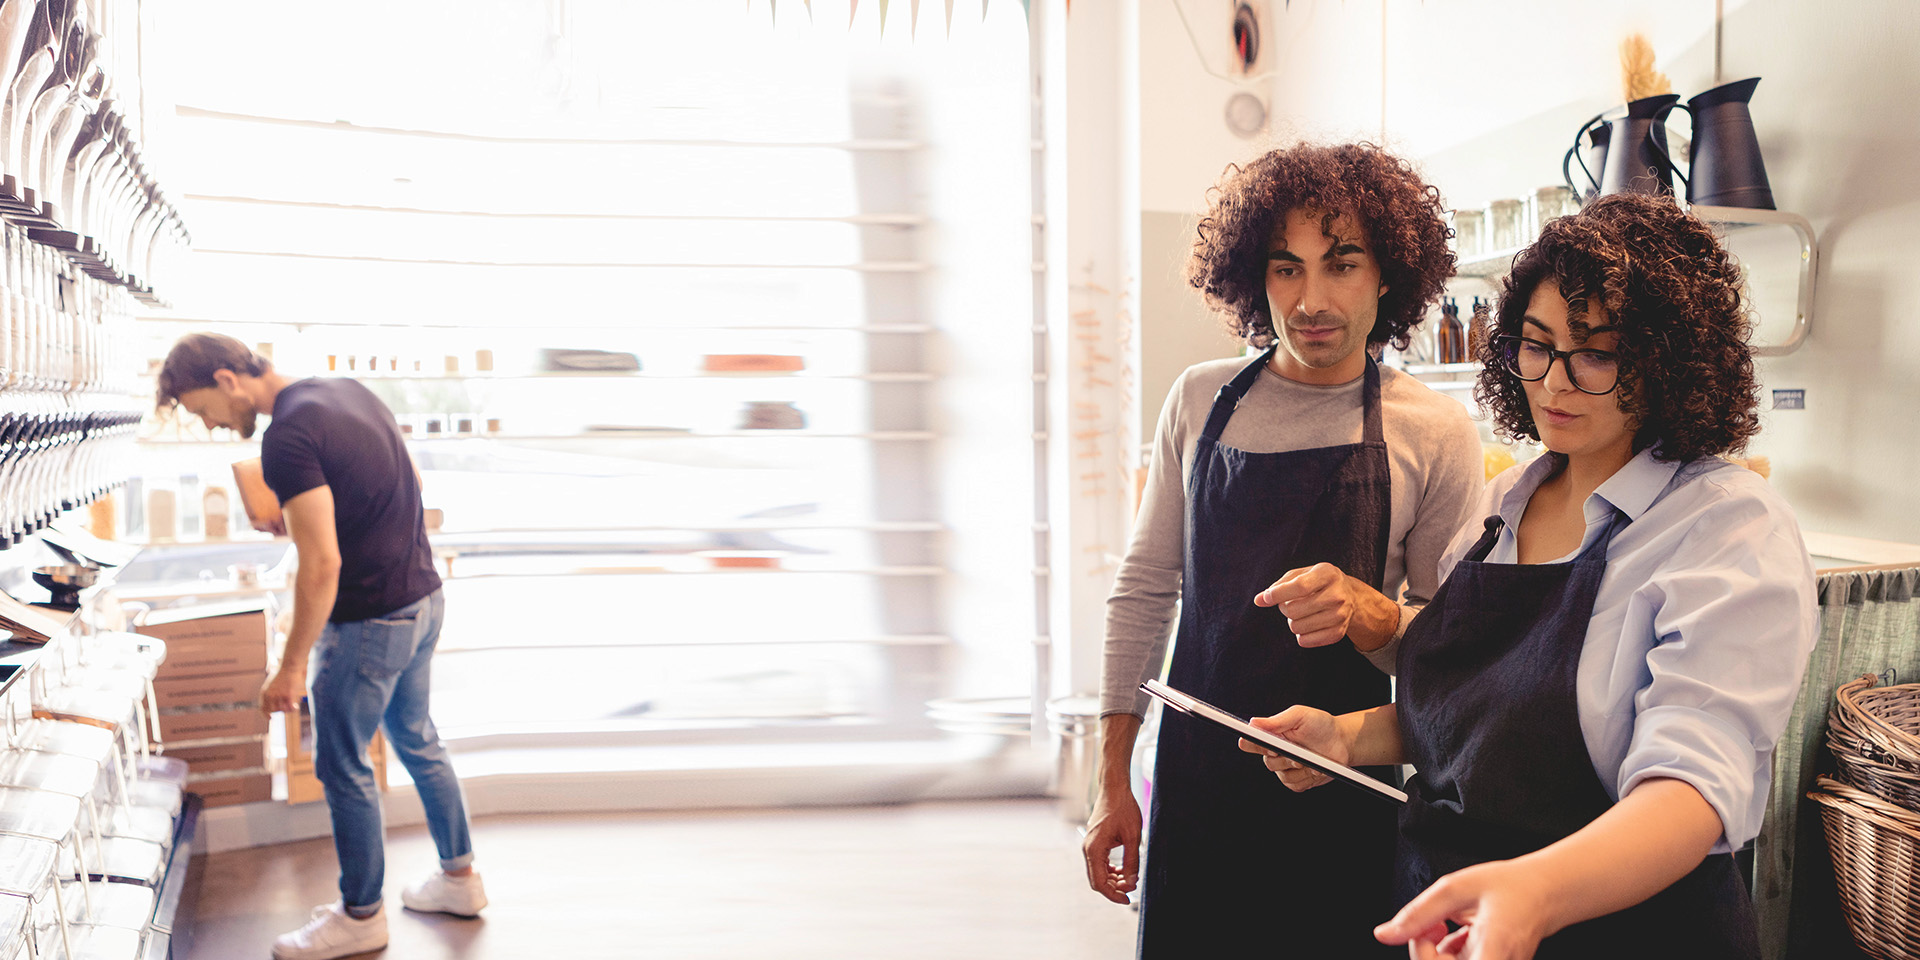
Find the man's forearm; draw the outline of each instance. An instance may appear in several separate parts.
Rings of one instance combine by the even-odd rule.
[[[1100,776],[1103,789],[1131,790],[1131,763],[1133,751],[1142,720],[1130,714],[1122,713],[1105,716],[1101,720],[1101,757]]]
[[[282,670],[291,667],[304,672],[308,657],[330,617],[338,593],[338,567],[310,567],[303,563],[295,577],[294,616],[282,660]]]
[[[1354,601],[1354,611],[1349,624],[1348,637],[1357,649],[1363,652],[1375,650],[1385,645],[1397,635],[1402,611],[1397,603],[1361,580],[1348,576],[1348,585],[1352,590]]]

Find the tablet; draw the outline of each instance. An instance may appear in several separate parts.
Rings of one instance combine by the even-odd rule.
[[[1250,740],[1372,794],[1404,804],[1408,798],[1401,790],[1352,768],[1253,726],[1244,719],[1175,689],[1157,680],[1148,680],[1140,685],[1141,690],[1184,713],[1210,720]]]

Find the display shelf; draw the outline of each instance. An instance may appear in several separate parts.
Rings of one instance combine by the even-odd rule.
[[[1456,262],[1456,276],[1466,278],[1493,279],[1504,275],[1510,268],[1514,258],[1522,248],[1515,247],[1462,258]]]
[[[610,535],[633,532],[697,531],[702,532],[827,531],[850,531],[892,533],[939,532],[946,530],[946,525],[938,521],[905,521],[823,522],[767,520],[755,522],[724,521],[712,524],[690,523],[671,525],[601,526],[589,527],[498,528],[475,530],[436,531],[429,534],[430,540],[438,542],[465,537],[493,537],[523,535],[546,536],[558,534],[591,534]]]
[[[855,374],[824,374],[805,371],[769,373],[714,372],[676,373],[652,373],[643,371],[599,372],[580,371],[520,374],[490,374],[466,376],[425,375],[403,375],[351,376],[350,372],[330,371],[319,376],[332,378],[355,379],[366,383],[385,382],[457,382],[524,381],[583,379],[602,380],[798,380],[803,381],[846,380],[876,382],[930,382],[935,379],[934,374],[922,372],[874,372]]]
[[[854,138],[830,141],[824,140],[760,141],[727,139],[599,138],[507,136],[446,130],[424,130],[354,123],[340,120],[323,120],[241,113],[182,104],[175,108],[179,117],[302,128],[331,132],[424,138],[434,140],[457,140],[493,144],[533,144],[599,147],[628,146],[702,147],[768,149],[817,149],[856,152],[897,152],[920,150],[926,145],[921,141],[897,138]]]
[[[492,579],[544,579],[592,576],[769,576],[773,575],[796,576],[842,575],[910,578],[939,577],[947,572],[946,567],[922,565],[917,566],[835,567],[801,568],[782,567],[772,568],[716,568],[677,570],[655,567],[586,567],[548,572],[521,572],[507,571],[472,573],[453,573],[449,578],[457,580]]]
[[[217,256],[435,266],[580,270],[693,270],[760,271],[798,270],[813,271],[851,271],[861,273],[926,273],[935,269],[932,264],[921,261],[859,261],[839,263],[758,263],[670,261],[568,261],[473,259],[451,259],[309,252],[282,250],[250,250],[195,247],[195,256]]]
[[[506,211],[416,207],[277,198],[187,194],[186,198],[197,202],[352,211],[386,214],[391,213],[434,216],[475,217],[500,220],[651,221],[718,223],[733,222],[762,223],[828,223],[876,226],[920,227],[930,222],[924,215],[904,214],[800,215],[725,215],[663,214],[581,211],[574,212]]]
[[[721,431],[685,431],[670,428],[661,430],[605,431],[590,431],[568,434],[450,434],[405,436],[407,442],[435,443],[482,440],[508,442],[594,440],[673,440],[804,439],[863,440],[883,442],[922,442],[938,439],[938,434],[928,431],[882,431],[863,433],[832,433],[803,430],[772,429]],[[259,439],[166,439],[146,436],[135,441],[141,445],[168,447],[211,446],[234,447],[258,447]]]
[[[560,651],[596,651],[616,649],[677,647],[831,645],[859,645],[915,647],[935,647],[951,645],[952,640],[949,636],[934,634],[919,635],[892,635],[797,637],[789,635],[771,638],[757,637],[717,637],[654,639],[638,642],[628,641],[601,643],[516,644],[458,646],[438,645],[435,651],[437,655],[505,653],[542,653]]]
[[[474,332],[522,330],[657,333],[722,331],[729,332],[807,333],[920,334],[930,333],[937,329],[933,325],[918,323],[891,323],[850,325],[704,324],[599,323],[585,324],[564,322],[542,323],[487,323],[422,321],[403,325],[381,322],[344,320],[297,321],[141,315],[132,319],[145,323],[172,323],[199,329],[211,326],[224,326],[305,329],[394,330],[441,329]]]
[[[1479,362],[1475,361],[1468,362],[1433,364],[1409,364],[1401,368],[1406,373],[1417,377],[1425,375],[1464,373],[1478,373],[1482,366]]]

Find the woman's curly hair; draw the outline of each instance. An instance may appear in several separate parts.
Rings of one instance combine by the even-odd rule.
[[[1739,269],[1705,223],[1681,211],[1671,198],[1629,194],[1597,197],[1576,214],[1548,221],[1536,242],[1520,252],[1504,281],[1492,330],[1477,335],[1519,335],[1532,297],[1542,282],[1553,281],[1568,302],[1570,331],[1576,343],[1584,339],[1596,307],[1616,329],[1619,378],[1615,396],[1621,410],[1639,425],[1632,443],[1636,453],[1651,447],[1659,460],[1680,461],[1740,451],[1759,430],[1757,383],[1747,342],[1751,323],[1743,302]],[[1474,395],[1491,412],[1497,433],[1510,438],[1540,439],[1522,381],[1497,363],[1488,363],[1479,374]]]
[[[1276,339],[1265,287],[1270,242],[1288,211],[1303,208],[1326,212],[1325,230],[1340,213],[1352,213],[1359,222],[1388,289],[1379,302],[1376,324],[1368,336],[1368,344],[1392,343],[1404,349],[1410,333],[1440,294],[1455,265],[1439,191],[1422,180],[1409,163],[1367,143],[1333,145],[1303,145],[1271,151],[1243,167],[1231,166],[1210,194],[1211,208],[1200,224],[1188,268],[1189,283],[1203,292],[1209,304],[1223,313],[1227,330],[1250,345],[1264,349]]]

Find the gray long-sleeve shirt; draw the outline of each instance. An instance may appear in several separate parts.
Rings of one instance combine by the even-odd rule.
[[[1171,388],[1159,419],[1146,484],[1128,549],[1108,602],[1100,713],[1144,715],[1148,698],[1136,689],[1144,679],[1160,676],[1180,594],[1185,550],[1186,483],[1196,442],[1205,425],[1215,395],[1249,360],[1234,358],[1197,364],[1184,372]],[[1383,591],[1402,602],[1401,629],[1436,591],[1439,558],[1476,505],[1484,483],[1484,462],[1477,430],[1461,403],[1392,368],[1381,368],[1383,427],[1389,455],[1391,492],[1390,527]],[[1333,387],[1302,384],[1263,370],[1222,432],[1221,444],[1248,452],[1281,452],[1360,442],[1363,432],[1361,379]],[[1398,637],[1368,657],[1380,668],[1391,673]]]

